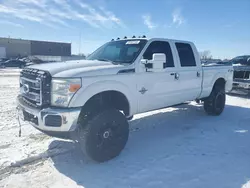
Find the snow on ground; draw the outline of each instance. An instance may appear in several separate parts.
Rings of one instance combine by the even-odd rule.
[[[0,78],[2,76],[6,76],[4,77],[9,76],[18,76],[21,70],[22,69],[8,68],[3,68],[5,69],[0,69]]]
[[[194,103],[137,115],[130,123],[131,128],[129,140],[124,150],[119,157],[108,162],[100,164],[86,162],[82,157],[75,143],[46,136],[25,123],[22,127],[22,137],[18,137],[18,125],[15,117],[16,97],[18,93],[18,76],[0,76],[0,187],[11,188],[25,188],[29,187],[40,188],[48,187],[53,188],[75,187],[96,188],[104,187],[109,188],[113,187],[122,188],[165,188],[169,187],[188,188],[234,188],[239,187],[250,188],[250,101],[247,97],[227,96],[227,105],[223,114],[218,117],[207,116],[204,112],[202,106]]]

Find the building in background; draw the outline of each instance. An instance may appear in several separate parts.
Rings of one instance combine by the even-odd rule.
[[[71,55],[71,43],[53,42],[43,41],[25,40],[21,39],[5,38],[1,38],[0,36],[0,48],[2,52],[6,57],[7,58],[27,57],[34,58],[38,58],[45,61],[60,61],[64,59],[68,59]]]

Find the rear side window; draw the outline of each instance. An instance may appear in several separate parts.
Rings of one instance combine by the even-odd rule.
[[[175,44],[177,49],[178,53],[180,59],[181,67],[189,67],[196,66],[196,62],[195,60],[193,51],[190,45],[191,44],[181,43],[177,43]]]
[[[173,55],[172,54],[171,48],[168,42],[162,41],[155,41],[151,43],[150,44],[145,52],[143,56],[143,58],[148,60],[152,60],[153,54],[156,53],[164,53],[166,56],[166,63],[164,63],[164,68],[169,67],[174,67]]]

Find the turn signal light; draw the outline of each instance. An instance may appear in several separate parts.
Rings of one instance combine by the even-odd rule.
[[[81,88],[81,85],[79,84],[71,84],[69,88],[70,93],[71,92],[75,92]]]

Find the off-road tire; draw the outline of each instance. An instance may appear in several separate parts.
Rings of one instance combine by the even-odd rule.
[[[129,126],[126,117],[119,111],[115,109],[107,109],[101,112],[100,112],[87,121],[85,121],[85,124],[79,126],[79,130],[77,131],[78,137],[77,135],[77,140],[83,153],[87,158],[92,160],[96,162],[104,162],[114,158],[118,156],[124,148],[127,142],[129,134]]]
[[[225,106],[226,99],[225,88],[223,86],[219,85],[218,85],[214,87],[210,95],[207,99],[204,100],[204,110],[205,110],[207,114],[216,116],[220,115],[223,111]]]

